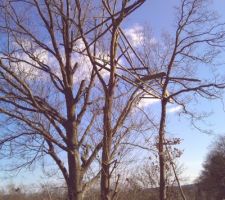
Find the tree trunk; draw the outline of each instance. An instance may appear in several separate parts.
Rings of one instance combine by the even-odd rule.
[[[79,166],[79,161],[77,161],[76,157],[78,156],[74,155],[70,154],[72,153],[68,153],[68,161],[69,173],[68,190],[68,200],[82,200],[82,193],[81,176]]]
[[[104,116],[103,123],[104,123],[103,127],[104,131],[103,142],[102,157],[102,161],[101,182],[101,200],[108,200],[112,199],[111,195],[110,182],[110,178],[111,174],[110,173],[111,151],[113,133],[112,132],[112,108],[114,92],[116,83],[116,79],[115,74],[117,62],[115,58],[116,58],[117,44],[118,37],[119,35],[117,30],[120,23],[116,22],[115,22],[114,26],[112,29],[112,37],[110,49],[110,62],[111,68],[109,81],[108,85],[108,89],[105,89],[105,97]]]
[[[166,103],[167,103],[165,99],[163,99],[161,105],[161,117],[160,121],[159,138],[159,142],[158,146],[159,150],[159,157],[160,175],[160,187],[159,196],[160,200],[165,200],[167,199],[166,192],[166,188],[165,171],[165,159],[164,142],[165,132],[166,114]]]
[[[104,142],[103,150],[102,155],[102,163],[101,180],[101,199],[104,200],[109,200],[111,199],[110,194],[110,161],[110,148],[108,148],[112,145],[105,145],[109,143],[109,138],[105,137],[104,138],[103,140],[107,140],[107,142]]]
[[[111,109],[108,107],[108,103],[106,102],[105,106],[104,115],[104,130],[103,143],[102,158],[102,162],[101,181],[101,200],[109,200],[111,199],[110,188],[110,164],[111,158],[110,160],[111,154],[112,137],[110,121],[110,113]]]
[[[69,176],[67,185],[68,187],[68,199],[71,200],[81,200],[82,198],[83,191],[82,190],[82,175],[80,159],[78,145],[77,136],[77,132],[76,123],[68,120],[67,131],[68,146],[69,152],[67,153],[68,161],[68,166]]]

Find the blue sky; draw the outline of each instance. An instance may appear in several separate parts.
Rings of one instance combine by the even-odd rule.
[[[194,180],[198,175],[202,168],[202,163],[203,163],[207,153],[210,149],[210,145],[217,135],[225,134],[224,125],[225,117],[225,113],[223,109],[221,101],[218,100],[214,101],[204,101],[197,105],[200,110],[209,112],[213,113],[209,117],[205,119],[205,125],[201,124],[206,128],[204,129],[213,130],[213,134],[205,134],[200,132],[191,126],[190,122],[186,118],[177,116],[177,113],[170,113],[168,116],[168,124],[167,131],[176,137],[179,137],[183,139],[180,148],[184,150],[184,152],[179,162],[183,166],[184,170],[184,177],[187,177],[189,181]],[[128,23],[124,26],[128,27],[137,24],[144,26],[146,25],[150,27],[153,32],[153,35],[157,38],[165,31],[170,33],[173,31],[174,9],[174,5],[180,1],[177,0],[147,0],[145,4],[140,8],[129,18]],[[218,0],[214,0],[210,6],[221,16],[221,20],[225,21],[225,15],[224,11],[225,5],[225,1]],[[225,59],[220,61],[225,63]],[[225,67],[221,66],[223,68]]]
[[[207,111],[213,112],[211,116],[205,120],[206,122],[212,125],[207,128],[214,130],[214,134],[204,134],[191,127],[190,122],[186,118],[180,117],[175,112],[168,115],[168,132],[176,137],[180,137],[183,139],[180,148],[184,150],[184,152],[180,160],[180,164],[183,164],[185,170],[183,176],[188,177],[192,180],[197,176],[201,169],[202,163],[204,160],[209,149],[211,142],[215,139],[216,135],[221,134],[225,134],[224,126],[225,116],[225,112],[223,111],[221,102],[217,100],[217,101],[204,102],[200,104],[200,108],[199,109],[203,110],[207,109]],[[159,37],[162,31],[166,31],[171,32],[173,29],[173,16],[174,12],[173,7],[179,0],[147,0],[145,4],[140,8],[131,16],[129,18],[124,25],[124,27],[129,28],[135,25],[145,26],[149,26],[153,31],[156,37]],[[36,182],[33,180],[41,180],[41,174],[39,173],[35,174],[27,172],[26,173],[21,173],[15,178],[9,178],[4,181],[11,183],[15,182],[20,184],[24,182],[28,183]],[[225,1],[218,0],[214,0],[214,4],[212,5],[219,13],[225,22],[225,16],[224,11],[225,5]],[[25,181],[23,180],[28,179]]]

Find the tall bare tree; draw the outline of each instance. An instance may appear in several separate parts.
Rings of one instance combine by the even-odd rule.
[[[119,41],[120,25],[125,18],[144,3],[144,0],[128,1],[100,1],[94,2],[90,1],[68,0],[64,1],[46,0],[13,1],[5,0],[0,2],[1,15],[0,20],[1,38],[5,39],[1,41],[0,64],[1,85],[0,90],[0,112],[5,118],[5,122],[11,124],[10,131],[5,131],[1,139],[1,147],[18,154],[29,150],[26,157],[27,161],[16,167],[20,168],[26,165],[30,165],[45,155],[50,155],[62,173],[68,188],[68,199],[73,200],[82,199],[85,189],[99,177],[100,172],[94,160],[102,147],[102,164],[101,177],[102,199],[109,199],[111,174],[110,169],[111,163],[121,140],[131,129],[123,125],[132,106],[136,102],[139,88],[131,80],[134,76],[126,78],[120,73],[116,73],[121,57],[126,57],[128,47],[123,40]],[[120,114],[114,113],[113,104],[120,101],[120,95],[126,95],[128,92],[124,106],[116,107],[121,110]],[[123,92],[116,91],[118,78],[122,80],[119,87]],[[99,127],[99,121],[103,115],[103,127]],[[93,172],[91,178],[87,179],[87,175],[90,170]],[[18,147],[14,152],[10,147]],[[132,85],[128,87],[123,83],[128,83]],[[100,135],[103,131],[103,141]],[[66,156],[67,164],[64,163]],[[102,96],[102,87],[104,92]]]
[[[191,102],[197,101],[199,97],[210,99],[220,98],[220,90],[225,87],[224,81],[220,73],[216,73],[217,68],[215,64],[217,56],[219,55],[224,45],[225,38],[224,23],[220,22],[216,13],[209,9],[210,2],[199,0],[182,0],[176,8],[176,18],[174,28],[174,33],[165,33],[161,39],[155,38],[148,38],[144,40],[141,50],[136,51],[135,55],[140,58],[143,67],[138,73],[143,77],[136,81],[144,86],[149,85],[148,92],[143,98],[160,98],[161,112],[159,116],[158,141],[159,160],[160,170],[160,191],[159,195],[161,200],[167,199],[166,192],[166,173],[165,166],[167,161],[166,156],[166,146],[170,144],[166,136],[166,128],[167,108],[168,104],[172,103],[178,106],[184,113],[189,115],[195,126],[195,120],[200,119],[200,114],[196,111],[190,111]],[[152,73],[157,74],[161,74],[161,80],[152,80],[148,78]],[[138,72],[134,69],[134,74]],[[181,198],[185,199],[184,194]]]
[[[77,15],[75,12],[76,8],[75,2],[69,1],[37,1],[1,1],[1,34],[5,42],[2,42],[0,66],[1,66],[1,114],[4,114],[15,126],[19,125],[21,129],[13,130],[13,134],[7,135],[1,140],[3,143],[15,141],[16,142],[20,141],[24,147],[30,146],[30,148],[36,151],[35,156],[26,164],[31,164],[33,161],[44,153],[50,155],[61,171],[67,185],[69,199],[81,199],[84,190],[88,183],[85,183],[84,177],[101,147],[101,143],[100,139],[96,144],[87,143],[86,136],[90,134],[94,120],[99,112],[89,105],[94,105],[94,101],[97,96],[92,94],[96,74],[93,69],[87,67],[87,63],[83,62],[80,56],[80,44],[78,40],[80,37],[75,23]],[[90,10],[90,2],[87,1],[83,3],[84,9]],[[89,146],[91,151],[83,158]],[[64,158],[67,154],[67,163],[65,166]],[[87,73],[82,75],[82,67],[84,68],[83,73]],[[94,181],[97,174],[92,177]],[[65,155],[60,155],[62,150]]]
[[[143,86],[138,83],[143,82],[143,81],[138,74],[134,74],[129,70],[134,70],[138,67],[133,65],[129,53],[131,51],[135,54],[134,50],[127,39],[127,38],[120,26],[123,20],[134,10],[143,4],[145,1],[135,1],[133,4],[128,1],[103,1],[103,9],[105,12],[104,18],[111,16],[110,23],[105,26],[110,28],[108,39],[103,44],[104,49],[103,51],[108,53],[104,61],[99,59],[90,47],[90,42],[86,39],[82,33],[84,33],[82,26],[80,24],[80,32],[87,51],[88,56],[96,71],[98,77],[103,89],[104,97],[103,128],[102,154],[101,189],[101,199],[114,199],[116,192],[116,187],[113,191],[110,181],[113,172],[117,163],[115,159],[115,153],[117,152],[120,142],[129,131],[129,127],[126,127],[126,121],[132,107],[139,100],[139,96],[143,93],[139,91],[141,86],[142,91],[146,91]],[[126,93],[125,101],[119,105],[118,104],[117,98]],[[157,74],[153,74],[149,75],[148,79],[155,79],[161,77],[161,73]],[[106,78],[104,74],[98,72],[103,69],[108,70],[108,75]],[[117,187],[119,179],[115,182]],[[80,15],[82,15],[81,8],[80,10]],[[119,111],[117,107],[121,107]],[[121,13],[118,16],[117,13]]]
[[[150,70],[161,71],[165,72],[165,76],[158,83],[155,88],[160,94],[161,99],[160,103],[161,105],[160,124],[158,132],[159,137],[158,144],[160,171],[160,200],[167,200],[166,192],[165,169],[166,157],[165,159],[166,150],[165,145],[167,145],[166,130],[167,106],[168,104],[173,103],[183,109],[183,112],[191,116],[193,121],[199,117],[198,113],[189,110],[190,103],[198,99],[196,98],[199,97],[213,99],[221,96],[219,90],[224,88],[224,82],[219,74],[215,75],[215,68],[214,61],[224,45],[225,38],[224,23],[218,22],[219,19],[215,12],[211,11],[209,7],[210,2],[199,0],[182,0],[176,10],[175,30],[174,34],[164,34],[162,42],[156,41],[149,49],[149,39],[145,41],[144,46],[146,46],[142,52],[142,57],[148,58],[146,62],[150,65]]]

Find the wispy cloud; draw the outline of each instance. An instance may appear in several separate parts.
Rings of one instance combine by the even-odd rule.
[[[144,42],[146,42],[150,45],[158,43],[157,42],[157,41],[155,37],[146,38],[144,32],[145,32],[144,27],[138,24],[136,24],[132,26],[131,27],[124,30],[125,34],[129,40],[133,47],[137,47],[141,46]]]
[[[142,42],[143,42],[144,38],[144,34],[143,32],[144,30],[143,26],[139,25],[140,24],[135,24],[135,25],[131,27],[124,30],[124,31],[126,35],[130,41],[132,45],[133,46],[135,47],[140,45],[141,43]]]
[[[182,106],[178,105],[179,106],[172,107],[167,110],[168,113],[174,113],[179,112],[182,108]]]
[[[141,99],[141,100],[138,105],[140,108],[143,108],[151,105],[154,104],[158,103],[160,100],[161,99],[151,98],[145,98]]]

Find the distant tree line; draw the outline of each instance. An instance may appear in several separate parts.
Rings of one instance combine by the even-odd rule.
[[[203,166],[203,169],[199,178],[197,181],[197,185],[199,190],[199,199],[212,200],[220,200],[225,198],[225,136],[220,136],[213,144],[210,151],[207,156]]]

